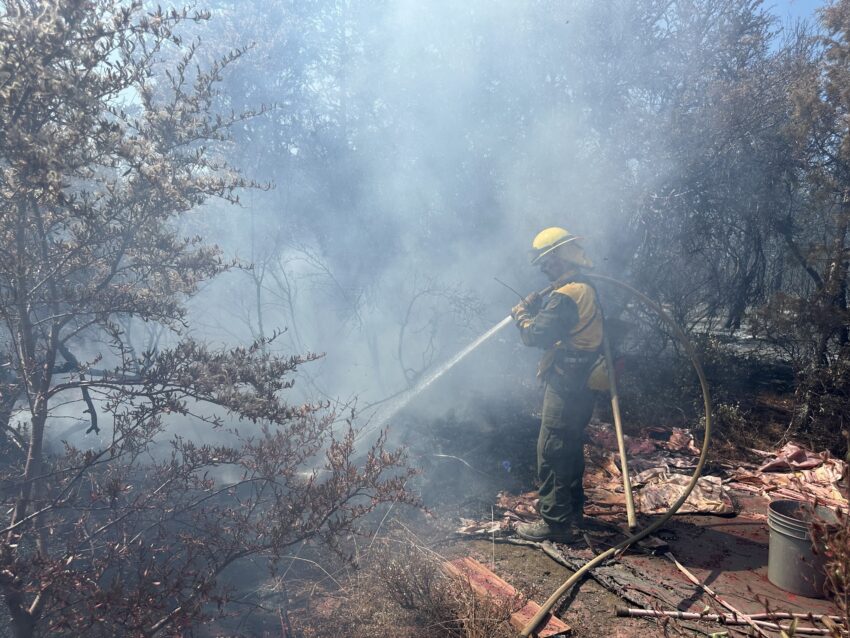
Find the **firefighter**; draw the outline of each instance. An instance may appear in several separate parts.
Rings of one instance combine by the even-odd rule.
[[[520,537],[533,541],[550,540],[567,543],[575,538],[577,530],[583,523],[584,492],[582,483],[584,468],[583,440],[584,430],[592,415],[595,393],[588,386],[588,377],[602,347],[603,318],[595,290],[582,276],[582,269],[592,266],[578,242],[580,238],[559,227],[551,227],[540,232],[532,242],[532,260],[553,284],[552,292],[545,299],[534,293],[515,306],[511,312],[525,345],[545,349],[537,375],[545,385],[541,423],[537,447],[537,467],[539,483],[539,510],[542,518],[539,522],[519,524],[516,531]]]

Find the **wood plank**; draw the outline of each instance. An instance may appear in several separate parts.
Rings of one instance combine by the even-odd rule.
[[[514,600],[518,595],[518,591],[512,586],[477,561],[467,556],[456,560],[445,562],[444,567],[448,573],[465,578],[475,593],[480,596],[503,600]],[[568,625],[553,615],[548,614],[544,623],[531,635],[540,638],[570,634],[571,629]],[[530,599],[521,609],[511,615],[511,625],[519,630],[523,629],[539,610],[540,606]]]

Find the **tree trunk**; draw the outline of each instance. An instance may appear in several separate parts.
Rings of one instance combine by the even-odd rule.
[[[42,393],[36,399],[33,405],[33,410],[31,426],[31,436],[21,490],[12,520],[12,526],[25,517],[33,492],[37,492],[36,485],[39,481],[34,479],[42,473],[42,455],[44,432],[47,415],[47,401]]]
[[[803,389],[799,403],[800,407],[795,416],[795,427],[804,430],[810,429],[819,394],[816,390],[830,365],[829,358],[830,342],[837,334],[840,346],[847,343],[848,329],[844,322],[847,308],[847,287],[848,265],[846,255],[846,238],[850,224],[850,195],[845,195],[837,219],[835,235],[831,250],[831,261],[823,279],[823,287],[816,296],[824,318],[821,322],[813,359],[802,383]],[[835,328],[837,317],[839,326]]]
[[[34,618],[27,610],[23,594],[17,591],[6,589],[5,596],[11,618],[11,629],[13,638],[32,638],[35,634],[36,623]]]

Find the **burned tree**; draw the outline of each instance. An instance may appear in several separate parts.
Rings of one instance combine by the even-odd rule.
[[[145,13],[141,2],[24,0],[5,4],[0,19],[0,303],[2,326],[2,431],[26,452],[0,466],[4,512],[0,541],[0,592],[10,615],[13,635],[153,635],[171,632],[227,610],[228,589],[220,583],[221,572],[238,560],[260,554],[268,557],[270,571],[291,544],[317,536],[331,542],[383,500],[405,500],[403,455],[384,451],[380,439],[359,468],[353,462],[353,429],[336,438],[333,427],[336,417],[321,405],[289,406],[280,394],[292,386],[291,372],[315,356],[274,357],[264,351],[265,338],[248,347],[214,348],[182,335],[188,325],[184,303],[203,283],[226,268],[218,249],[179,235],[176,220],[212,197],[236,203],[238,189],[252,186],[222,159],[230,125],[255,113],[218,112],[216,84],[243,52],[236,50],[204,69],[196,63],[197,42],[183,42],[176,30],[182,22],[207,19],[207,15],[180,11]],[[74,399],[100,437],[84,448],[65,444],[62,452],[47,454],[47,433],[54,406]],[[169,328],[175,345],[157,352],[134,353],[119,325],[129,317]],[[222,432],[216,445],[175,436],[167,447],[161,444],[169,419],[198,420]]]
[[[790,354],[798,373],[797,406],[792,425],[802,432],[824,434],[829,444],[841,443],[840,428],[846,417],[846,402],[850,392],[850,381],[847,292],[848,282],[848,233],[850,221],[850,131],[847,118],[850,111],[850,63],[850,2],[842,1],[823,9],[820,14],[825,35],[818,39],[820,53],[790,87],[791,119],[787,127],[792,143],[793,168],[786,183],[786,199],[781,213],[776,216],[774,227],[789,263],[787,281],[758,314],[758,328],[771,340]]]

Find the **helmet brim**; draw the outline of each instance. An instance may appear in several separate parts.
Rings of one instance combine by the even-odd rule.
[[[541,259],[555,250],[567,244],[580,239],[580,236],[570,236],[541,251],[531,250],[531,265],[536,265]]]

